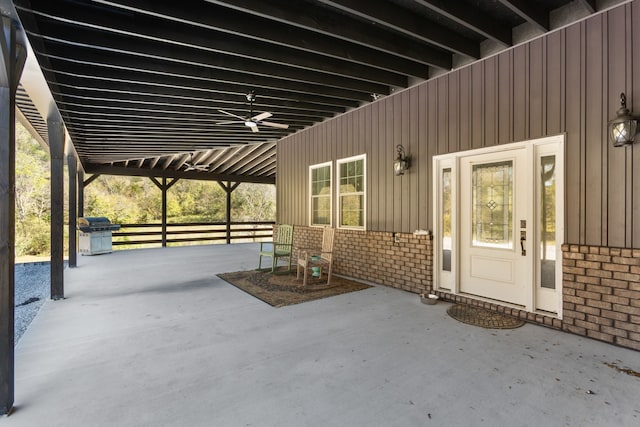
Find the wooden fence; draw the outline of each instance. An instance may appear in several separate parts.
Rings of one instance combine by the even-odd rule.
[[[162,245],[163,241],[167,244],[186,244],[195,242],[226,243],[254,242],[259,241],[272,240],[274,222],[233,222],[229,224],[223,222],[199,223],[182,223],[166,224],[166,231],[161,224],[121,224],[120,230],[112,233],[114,246],[130,246],[145,245],[149,246]]]

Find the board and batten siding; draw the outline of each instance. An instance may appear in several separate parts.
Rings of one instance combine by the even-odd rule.
[[[619,93],[626,92],[629,109],[640,115],[640,1],[636,0],[588,19],[382,99],[299,132],[277,143],[277,219],[279,223],[309,224],[308,166],[364,153],[367,157],[367,231],[412,232],[417,229],[432,229],[431,158],[435,155],[566,133],[565,195],[565,243],[640,249],[640,142],[625,148],[614,148],[607,142],[606,125],[619,108]],[[403,177],[394,176],[392,167],[396,144],[402,144],[411,158],[411,168]],[[335,169],[333,226],[336,226]]]

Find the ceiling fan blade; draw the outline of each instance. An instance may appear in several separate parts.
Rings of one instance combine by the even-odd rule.
[[[251,121],[258,122],[264,119],[271,117],[273,114],[269,112],[264,112],[255,116],[250,119]]]
[[[204,164],[198,165],[200,164],[195,164],[187,163],[183,164],[187,167],[183,170],[186,171],[208,171],[209,165]]]
[[[277,123],[269,122],[265,122],[263,121],[258,124],[270,127],[278,128],[283,129],[288,129],[289,125]]]
[[[223,113],[223,114],[238,118],[239,119],[243,121],[247,120],[243,117],[223,110],[218,110],[218,112]]]
[[[258,126],[256,125],[257,126],[252,126],[250,127],[252,131],[252,132],[256,133],[259,132]]]
[[[226,125],[230,124],[243,123],[243,122],[236,120],[231,120],[227,121],[215,122],[215,125]]]

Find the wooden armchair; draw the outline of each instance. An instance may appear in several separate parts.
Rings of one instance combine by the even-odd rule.
[[[289,262],[287,272],[291,271],[293,238],[293,225],[278,225],[277,237],[274,241],[268,242],[260,242],[259,261],[259,265],[258,269],[261,269],[262,257],[265,256],[273,258],[272,259],[271,273],[275,272],[279,258],[288,258]]]
[[[297,279],[300,278],[301,269],[304,270],[303,281],[303,286],[306,287],[308,278],[308,271],[310,268],[317,267],[319,268],[319,277],[322,277],[323,271],[327,274],[327,285],[330,285],[332,274],[332,260],[335,229],[328,227],[323,230],[322,248],[314,250],[301,248],[300,250],[297,267]]]

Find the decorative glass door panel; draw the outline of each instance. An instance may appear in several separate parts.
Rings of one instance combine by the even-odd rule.
[[[476,165],[472,165],[472,245],[485,247],[509,249],[513,249],[513,161]]]
[[[452,182],[451,184],[452,172],[450,167],[442,170],[442,203],[441,201],[442,209],[441,215],[442,219],[441,228],[442,240],[441,244],[442,250],[442,271],[452,272],[452,258],[451,260],[453,239],[452,228]]]

